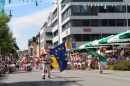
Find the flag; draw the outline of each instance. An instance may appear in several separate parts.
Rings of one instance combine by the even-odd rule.
[[[0,0],[0,14],[4,13],[4,10],[5,0]]]
[[[50,54],[54,55],[56,58],[59,66],[60,72],[61,72],[67,69],[67,55],[66,50],[65,43],[63,43],[59,45],[52,50],[51,49]]]
[[[108,68],[107,62],[107,58],[103,56],[92,50],[88,49],[87,50],[93,55],[99,57],[99,59],[103,66],[106,66],[104,67]]]
[[[58,63],[55,57],[53,55],[52,58],[52,62],[51,65],[55,68],[53,69],[58,69]]]

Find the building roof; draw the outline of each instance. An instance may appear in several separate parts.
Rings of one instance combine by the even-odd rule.
[[[47,27],[48,22],[45,22],[41,29],[44,27]]]

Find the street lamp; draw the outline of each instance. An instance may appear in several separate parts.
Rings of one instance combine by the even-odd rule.
[[[4,11],[9,11],[9,16],[8,14],[9,18],[12,18],[12,13],[11,15],[12,10],[6,10]]]
[[[102,19],[100,17],[100,22],[101,28],[100,26],[101,35],[101,39],[102,37]]]

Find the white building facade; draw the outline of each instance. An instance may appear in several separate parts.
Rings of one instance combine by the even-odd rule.
[[[40,49],[42,50],[43,49],[45,44],[47,44],[49,48],[49,49],[53,49],[54,47],[53,48],[52,37],[53,39],[52,31],[52,27],[49,27],[44,24],[45,25],[41,28],[40,35]]]
[[[111,35],[116,34],[120,32],[124,32],[130,29],[130,4],[129,6],[130,0],[58,0],[58,3],[63,3],[59,5],[54,5],[49,15],[48,16],[48,26],[51,26],[52,28],[53,37],[52,42],[54,46],[54,47],[63,42],[63,41],[67,41],[71,39],[71,38],[75,38],[76,40],[76,48],[74,49],[78,49],[79,46],[93,40],[97,39]],[[62,5],[65,3],[66,3],[66,5]]]

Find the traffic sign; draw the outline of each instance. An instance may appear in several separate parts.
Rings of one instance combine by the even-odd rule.
[[[72,43],[71,41],[72,48],[76,48],[76,41],[73,37],[72,39]]]
[[[70,42],[66,42],[66,48],[70,49],[71,47],[71,43]]]

